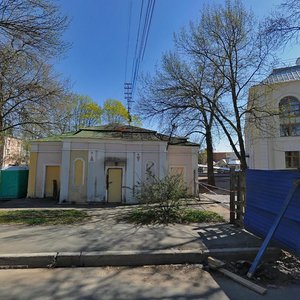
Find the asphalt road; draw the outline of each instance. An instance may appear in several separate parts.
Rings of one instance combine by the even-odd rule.
[[[200,266],[176,266],[155,266],[132,268],[112,268],[112,267],[100,268],[47,269],[13,270],[0,270],[0,299],[12,300],[57,299],[123,299],[194,299],[225,300],[229,299],[209,273],[202,270]]]
[[[217,272],[209,273],[202,270],[200,265],[173,265],[169,266],[152,266],[132,268],[119,267],[91,268],[50,269],[0,270],[0,299],[12,300],[59,299],[91,299],[173,299],[177,300],[181,299],[236,300],[246,299],[251,300],[292,300],[299,299],[300,286],[291,285],[269,288],[267,294],[262,296],[240,285]]]

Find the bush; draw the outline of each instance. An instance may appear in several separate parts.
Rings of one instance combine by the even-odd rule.
[[[183,202],[183,201],[187,196],[187,189],[183,181],[181,176],[177,175],[173,175],[167,176],[161,179],[154,176],[148,174],[149,180],[141,185],[136,193],[136,197],[141,203],[145,203],[147,205],[142,209],[146,211],[145,215],[151,216],[155,215],[155,219],[160,223],[171,223],[176,221],[180,216],[180,206]]]

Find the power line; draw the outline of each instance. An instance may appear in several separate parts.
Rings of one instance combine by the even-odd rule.
[[[130,39],[131,25],[132,9],[132,0],[130,1],[129,10],[129,15],[128,28],[127,45],[126,50],[125,67],[125,82],[127,78],[127,71],[128,57],[129,47]]]
[[[155,0],[148,0],[147,10],[146,10],[144,23],[143,25],[142,36],[140,41],[140,45],[138,55],[134,60],[133,69],[132,83],[133,95],[136,85],[136,81],[138,77],[141,61],[142,63],[144,55],[146,48],[149,34],[152,18],[155,4]]]
[[[139,15],[139,20],[137,34],[135,43],[134,54],[132,62],[131,75],[131,79],[129,83],[127,80],[127,74],[128,58],[130,37],[131,25],[131,18],[132,2],[130,2],[129,23],[128,30],[127,49],[126,54],[125,73],[124,94],[127,101],[127,106],[129,118],[129,125],[131,121],[131,116],[130,112],[131,108],[132,100],[134,93],[138,76],[141,63],[143,61],[147,45],[148,39],[149,34],[152,21],[155,4],[155,0],[148,0],[147,7],[145,13],[143,13],[144,7],[144,0],[142,0]],[[144,20],[143,25],[141,30],[143,16],[144,16]]]
[[[150,18],[148,27],[146,35],[146,39],[145,44],[142,55],[142,60],[143,60],[145,52],[145,51],[147,44],[149,33],[150,28],[152,20],[155,3],[155,0],[153,0],[153,3],[150,14]]]

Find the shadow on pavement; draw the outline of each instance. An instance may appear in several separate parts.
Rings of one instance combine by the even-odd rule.
[[[243,229],[227,223],[226,224],[222,223],[222,224],[211,225],[207,225],[201,226],[194,228],[197,232],[202,242],[206,247],[210,249],[231,248],[260,247],[262,240]]]
[[[12,270],[0,271],[0,279],[2,283],[0,287],[0,294],[3,299],[42,299],[82,299],[192,299],[226,300],[228,299],[220,288],[207,272],[202,271],[198,266],[151,266],[150,267],[128,268],[92,268],[56,269],[44,270],[40,269],[30,270]]]

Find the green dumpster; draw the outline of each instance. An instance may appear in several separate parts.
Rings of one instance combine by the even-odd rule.
[[[11,199],[22,198],[26,197],[27,193],[28,175],[29,171],[27,167],[19,167],[15,166],[17,167],[8,167],[1,170],[0,171],[0,200],[7,199]]]

